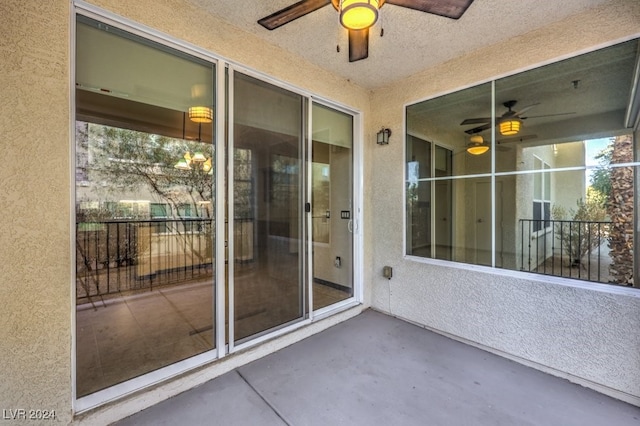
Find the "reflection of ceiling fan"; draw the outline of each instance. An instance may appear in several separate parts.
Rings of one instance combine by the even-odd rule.
[[[539,104],[539,103],[532,104],[518,111],[514,111],[512,108],[517,104],[517,100],[512,100],[502,103],[508,110],[500,117],[496,117],[496,124],[499,128],[501,134],[505,136],[511,136],[517,134],[520,130],[521,125],[523,120],[530,118],[537,118],[575,114],[575,112],[560,113],[525,117],[521,115],[525,113],[525,112]],[[460,125],[479,124],[483,125],[464,131],[468,134],[475,134],[491,128],[491,117],[483,117],[477,118],[465,119]]]
[[[469,138],[469,142],[466,147],[467,152],[474,155],[479,155],[488,151],[491,145],[490,136],[488,140],[484,139],[482,135],[475,133]],[[496,139],[496,149],[500,151],[507,151],[510,143],[521,142],[539,137],[533,133],[528,135],[522,135],[514,137],[508,137],[504,139]]]
[[[331,3],[336,10],[340,12],[340,21],[349,31],[349,61],[354,62],[368,57],[368,44],[369,28],[377,21],[379,9],[386,3],[455,19],[460,18],[474,0],[302,0],[259,20],[258,23],[269,30],[275,29],[305,15],[321,8]]]

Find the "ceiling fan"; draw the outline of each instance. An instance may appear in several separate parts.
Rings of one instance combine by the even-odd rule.
[[[536,103],[527,106],[518,111],[512,109],[517,104],[517,100],[510,100],[503,103],[503,106],[508,109],[500,117],[496,117],[496,124],[499,128],[501,134],[505,136],[511,136],[516,135],[519,131],[523,120],[530,118],[538,118],[556,116],[575,114],[575,112],[558,113],[534,116],[522,116],[525,112],[540,104]],[[465,131],[465,133],[472,135],[491,128],[492,122],[491,117],[482,117],[466,119],[459,125],[482,124],[482,125]]]
[[[491,145],[490,136],[487,141],[483,136],[479,134],[479,132],[472,134],[466,147],[467,152],[474,155],[480,155],[488,151]],[[511,147],[511,143],[516,142],[522,142],[539,137],[535,134],[530,134],[528,135],[521,135],[513,137],[508,137],[505,139],[498,139],[497,138],[495,148],[500,151],[506,151]]]
[[[336,10],[340,12],[340,21],[349,31],[349,61],[352,62],[368,58],[368,49],[369,29],[376,21],[378,17],[378,10],[386,3],[458,20],[474,0],[328,0],[302,0],[261,19],[257,22],[268,30],[273,30],[305,15],[321,8],[331,3]]]

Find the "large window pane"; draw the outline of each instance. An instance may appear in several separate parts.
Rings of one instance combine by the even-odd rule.
[[[637,87],[638,40],[634,40],[494,81],[494,116],[489,105],[477,105],[478,93],[484,85],[440,97],[407,107],[407,230],[407,254],[437,258],[437,232],[444,229],[437,206],[452,204],[447,216],[451,220],[452,260],[626,286],[639,286],[633,278],[637,269],[637,232],[632,225],[636,213],[638,188],[637,163],[638,142],[632,128],[638,120]],[[476,150],[461,161],[453,138],[445,137],[457,123],[473,128],[469,136],[495,137],[494,143]],[[473,180],[453,179],[449,190],[439,192],[435,189],[445,181],[438,172],[438,155],[431,155],[439,144],[453,147],[451,176],[458,177],[477,173]],[[488,244],[481,222],[488,219],[492,224],[493,244]],[[465,104],[465,96],[469,105],[481,109],[471,115],[463,108],[457,109],[451,106]],[[494,200],[493,210],[477,205],[484,200]],[[448,112],[449,123],[445,114],[438,114],[442,108]]]
[[[491,172],[490,155],[475,155],[468,152],[469,145],[489,146],[491,142],[491,84],[485,84],[407,107],[406,111],[407,119],[407,162],[420,161],[420,178],[430,177],[431,168],[424,163],[425,157],[419,143],[413,140],[420,140],[434,143],[447,148],[452,152],[452,171],[454,175],[482,174]],[[471,142],[472,135],[479,142],[475,143]]]
[[[213,113],[213,65],[85,18],[79,18],[77,27],[76,156],[76,357],[77,393],[80,397],[212,349],[215,341],[213,335],[214,217],[212,121],[207,117],[197,123],[189,113],[191,107],[203,107],[207,116]]]
[[[514,117],[520,119],[521,127],[517,134],[509,136],[502,135],[497,127],[496,171],[501,172],[524,170],[532,170],[533,163],[526,157],[537,149],[552,168],[561,167],[584,166],[583,141],[616,134],[624,123],[637,53],[637,41],[631,41],[495,81],[496,95],[496,121],[502,120],[509,109],[503,104],[513,101],[517,102],[511,109],[516,112]]]

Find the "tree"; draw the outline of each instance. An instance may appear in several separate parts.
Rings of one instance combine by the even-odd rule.
[[[605,200],[608,198],[611,192],[611,168],[610,166],[613,154],[615,138],[611,138],[608,145],[594,157],[599,161],[599,166],[595,169],[590,178],[590,187],[603,194]]]
[[[602,200],[587,197],[586,202],[579,198],[576,202],[577,208],[568,210],[561,206],[554,205],[552,209],[552,217],[556,220],[555,229],[556,238],[560,240],[563,249],[570,259],[570,265],[575,266],[580,265],[584,256],[588,255],[592,250],[600,245],[604,240],[606,228],[599,223],[605,220],[606,212],[600,201]]]
[[[121,194],[126,191],[147,190],[170,203],[179,212],[178,206],[186,203],[194,205],[203,201],[212,201],[213,195],[212,182],[213,172],[208,173],[195,166],[188,170],[178,170],[173,166],[188,152],[201,152],[207,149],[211,150],[210,146],[197,141],[189,141],[130,130],[93,124],[89,124],[87,138],[89,142],[87,148],[89,159],[84,174],[89,176],[92,182],[109,182],[101,189],[111,194]]]

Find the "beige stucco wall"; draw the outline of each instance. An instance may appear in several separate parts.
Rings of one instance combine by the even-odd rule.
[[[0,28],[0,83],[2,98],[0,105],[0,135],[3,151],[3,164],[0,168],[0,212],[3,218],[3,230],[0,234],[0,292],[2,303],[0,321],[0,409],[55,409],[58,421],[65,423],[72,421],[72,320],[73,316],[71,223],[72,165],[70,161],[70,92],[71,1],[67,0],[1,0],[0,7],[3,24]],[[127,0],[103,0],[93,2],[103,8],[210,51],[326,98],[334,100],[369,115],[369,92],[211,17],[204,15],[187,3],[180,0],[131,1]],[[277,340],[197,375],[175,382],[170,390],[158,389],[146,396],[131,399],[129,403],[99,413],[85,421],[90,424],[103,423],[128,414],[215,375],[302,338],[319,329],[317,325]],[[354,310],[325,322],[325,326],[358,313]],[[370,245],[366,244],[365,259],[372,259]],[[371,270],[370,264],[365,264],[365,271]],[[365,188],[365,200],[370,199]]]
[[[0,137],[4,161],[0,169],[0,211],[4,228],[0,234],[0,292],[2,303],[0,319],[0,409],[55,409],[58,417],[69,420],[71,411],[71,362],[70,219],[69,117],[69,7],[66,1],[48,2],[10,0],[0,2],[0,14],[4,22],[0,30],[0,88],[2,101],[0,105]]]
[[[619,289],[597,284],[585,286],[567,281],[562,284],[530,275],[470,266],[454,266],[439,261],[421,262],[403,257],[403,192],[404,176],[403,137],[395,137],[388,146],[375,147],[373,154],[373,203],[377,208],[371,224],[375,230],[373,262],[372,304],[376,308],[535,366],[572,379],[640,405],[640,295],[637,290]],[[401,135],[403,128],[403,105],[432,97],[561,58],[640,33],[640,3],[636,0],[618,0],[495,46],[480,50],[425,71],[375,92],[372,97],[372,123],[390,127],[395,135]],[[392,265],[394,275],[390,281],[379,274],[384,265]],[[504,51],[518,52],[505,60]]]

